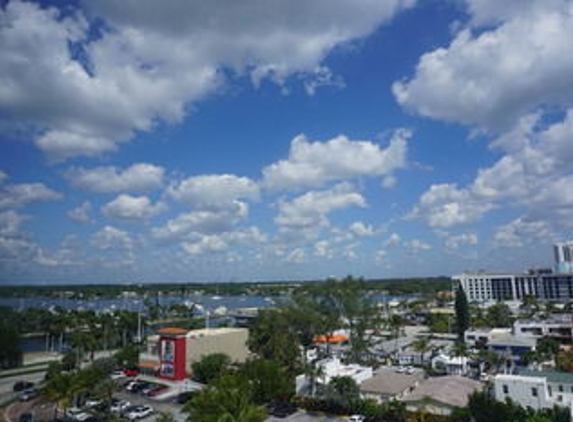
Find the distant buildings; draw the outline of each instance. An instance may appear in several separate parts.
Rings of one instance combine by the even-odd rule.
[[[417,372],[412,374],[400,373],[392,370],[388,370],[380,373],[375,376],[364,381],[360,385],[360,393],[363,398],[370,398],[375,400],[379,403],[383,403],[392,400],[400,400],[413,390],[423,379],[423,372]]]
[[[541,300],[560,301],[565,302],[573,299],[573,242],[554,244],[555,270],[547,269],[539,269],[531,270],[526,273],[517,274],[511,273],[490,273],[484,272],[466,273],[452,277],[454,284],[462,287],[467,296],[469,301],[485,302],[490,301],[518,301],[527,296],[531,296]]]
[[[205,355],[216,353],[223,353],[227,355],[235,362],[243,362],[247,359],[249,352],[247,346],[248,330],[243,328],[220,328],[193,330],[188,330],[177,328],[165,328],[158,330],[156,335],[148,337],[146,352],[140,354],[140,360],[139,365],[141,370],[146,373],[170,380],[182,380],[188,377],[192,372],[192,364],[198,361]]]
[[[555,262],[555,271],[558,273],[573,273],[573,244],[572,240],[567,242],[558,243],[553,246]]]

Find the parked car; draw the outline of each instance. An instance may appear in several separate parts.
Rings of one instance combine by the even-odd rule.
[[[126,377],[126,374],[122,371],[115,371],[111,374],[110,375],[111,379],[118,380]]]
[[[130,411],[125,414],[125,417],[129,420],[135,420],[139,419],[144,418],[152,414],[154,411],[152,407],[147,405],[143,405],[141,406],[137,406]]]
[[[183,392],[179,394],[178,395],[174,400],[175,403],[180,404],[184,404],[192,398],[197,394],[197,392],[191,391],[186,391],[188,392]]]
[[[90,408],[96,408],[102,405],[103,403],[103,401],[98,399],[90,399],[85,402],[85,407]]]
[[[25,414],[21,414],[19,418],[19,422],[35,422],[35,420],[34,416],[30,413],[23,413]]]
[[[126,386],[126,390],[133,393],[136,393],[142,390],[147,384],[137,381],[130,381]]]
[[[272,402],[267,405],[267,410],[270,415],[281,418],[284,418],[296,412],[297,408],[294,404],[287,402]],[[359,421],[362,422],[364,421]]]
[[[169,388],[168,386],[161,385],[148,392],[146,395],[149,397],[155,397],[162,394],[162,393],[166,392]]]
[[[353,415],[349,416],[349,422],[364,422],[366,418],[364,415],[354,414],[356,415]]]
[[[147,383],[140,389],[140,392],[145,395],[146,395],[151,391],[158,387],[158,385],[157,384]]]
[[[111,403],[110,411],[113,413],[120,414],[124,413],[128,407],[132,406],[130,402],[125,400],[113,399]]]
[[[34,385],[34,383],[29,381],[17,381],[13,386],[13,391],[16,392],[23,391],[29,389],[31,389]]]
[[[135,377],[140,373],[135,369],[126,369],[122,372],[128,377]]]
[[[71,407],[73,408],[68,408],[66,411],[66,416],[73,420],[81,422],[84,422],[91,417],[91,415],[81,409],[76,407]]]
[[[31,400],[39,396],[39,392],[36,388],[31,388],[24,391],[19,395],[18,400],[23,402]]]

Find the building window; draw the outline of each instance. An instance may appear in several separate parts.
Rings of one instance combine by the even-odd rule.
[[[507,385],[503,385],[502,388],[504,394],[508,394],[509,392],[508,387]]]
[[[531,393],[533,397],[537,397],[538,395],[538,391],[536,387],[534,387],[531,389]]]
[[[564,385],[559,385],[558,390],[559,388],[559,392],[563,392],[564,391],[563,386]]]

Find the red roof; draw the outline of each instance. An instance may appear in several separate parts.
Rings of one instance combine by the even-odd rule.
[[[172,335],[183,335],[187,334],[188,330],[183,329],[174,327],[166,327],[164,328],[160,329],[156,332],[159,334]]]

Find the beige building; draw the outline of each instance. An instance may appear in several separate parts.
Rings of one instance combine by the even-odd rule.
[[[249,332],[244,328],[214,328],[194,330],[186,330],[178,328],[164,328],[157,331],[157,335],[147,337],[147,350],[140,354],[140,368],[145,372],[167,379],[178,380],[186,378],[192,374],[192,364],[200,360],[204,356],[215,353],[223,353],[229,356],[233,362],[244,362],[250,354],[247,345]]]

